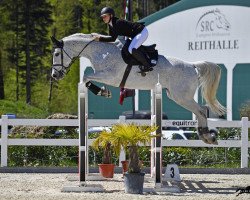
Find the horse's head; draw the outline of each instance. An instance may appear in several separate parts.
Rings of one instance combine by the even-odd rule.
[[[221,10],[216,9],[214,13],[216,17],[216,25],[218,29],[220,29],[229,30],[230,28],[230,24],[225,17],[220,11]]]
[[[61,40],[58,40],[54,37],[52,35],[51,39],[54,45],[53,46],[53,59],[51,75],[54,79],[58,80],[63,78],[67,72],[68,72],[71,65],[80,55],[93,40],[94,39],[92,35],[85,36],[84,34],[75,34]]]
[[[62,79],[67,72],[69,67],[72,62],[73,58],[71,58],[64,48],[64,44],[63,40],[58,41],[55,37],[52,36],[51,39],[53,43],[53,59],[51,75],[53,78],[57,80]]]

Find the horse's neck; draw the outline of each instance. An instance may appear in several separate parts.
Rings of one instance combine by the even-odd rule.
[[[121,58],[121,53],[119,49],[114,45],[116,44],[100,42],[96,42],[94,41],[89,48],[82,52],[82,56],[83,56],[89,59],[96,70],[100,70],[108,66],[114,66],[115,68],[115,62]]]

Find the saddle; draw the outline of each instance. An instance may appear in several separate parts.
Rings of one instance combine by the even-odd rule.
[[[157,44],[155,44],[148,46],[142,45],[137,49],[142,52],[150,61],[152,67],[153,67],[157,64],[158,60],[158,51],[155,49],[156,45]],[[123,47],[121,52],[122,56],[123,59],[126,64],[131,65],[139,65],[139,68],[143,65],[139,62],[129,53],[128,48],[131,42],[131,39],[127,39]]]
[[[124,61],[127,65],[126,69],[121,82],[120,84],[120,88],[124,88],[126,81],[133,65],[137,65],[141,71],[138,73],[141,73],[141,76],[146,76],[146,74],[144,71],[144,66],[138,61],[129,53],[128,48],[131,42],[131,40],[129,39],[127,39],[122,49],[121,54]],[[146,46],[142,45],[137,49],[140,51],[145,55],[146,55],[146,58],[150,60],[151,66],[153,67],[157,64],[158,60],[158,51],[155,49],[156,45],[157,44],[152,44],[154,45]]]

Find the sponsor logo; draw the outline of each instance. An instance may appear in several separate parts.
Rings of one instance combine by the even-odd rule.
[[[202,14],[197,20],[196,26],[195,29],[195,35],[197,39],[197,40],[193,41],[189,41],[187,47],[189,51],[212,50],[232,50],[239,49],[239,40],[237,39],[231,39],[230,35],[230,31],[232,27],[229,21],[222,11],[217,8],[215,9],[209,10]]]
[[[166,126],[181,127],[196,127],[198,123],[196,120],[168,120],[167,124],[166,125]]]
[[[203,37],[207,35],[229,35],[230,33],[231,26],[224,14],[217,8],[213,10],[211,10],[203,14],[199,19],[196,25],[196,29],[197,35],[198,37],[203,36]]]

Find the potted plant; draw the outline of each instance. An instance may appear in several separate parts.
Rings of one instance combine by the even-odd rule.
[[[140,126],[133,124],[117,124],[112,127],[112,131],[113,133],[111,137],[111,142],[113,147],[116,154],[119,155],[122,148],[124,149],[128,149],[129,164],[128,168],[128,172],[124,174],[125,193],[142,194],[143,193],[143,189],[144,177],[145,173],[141,172],[141,163],[140,163],[138,150],[139,144],[145,144],[143,145],[150,144],[151,139],[156,136],[151,134],[158,128],[155,126]]]
[[[99,171],[102,176],[106,178],[113,178],[114,173],[114,169],[115,165],[112,162],[112,146],[110,140],[112,133],[112,131],[104,130],[103,131],[99,133],[99,134],[95,139],[92,144],[93,149],[97,150],[98,151],[103,150],[102,164],[99,164]]]

